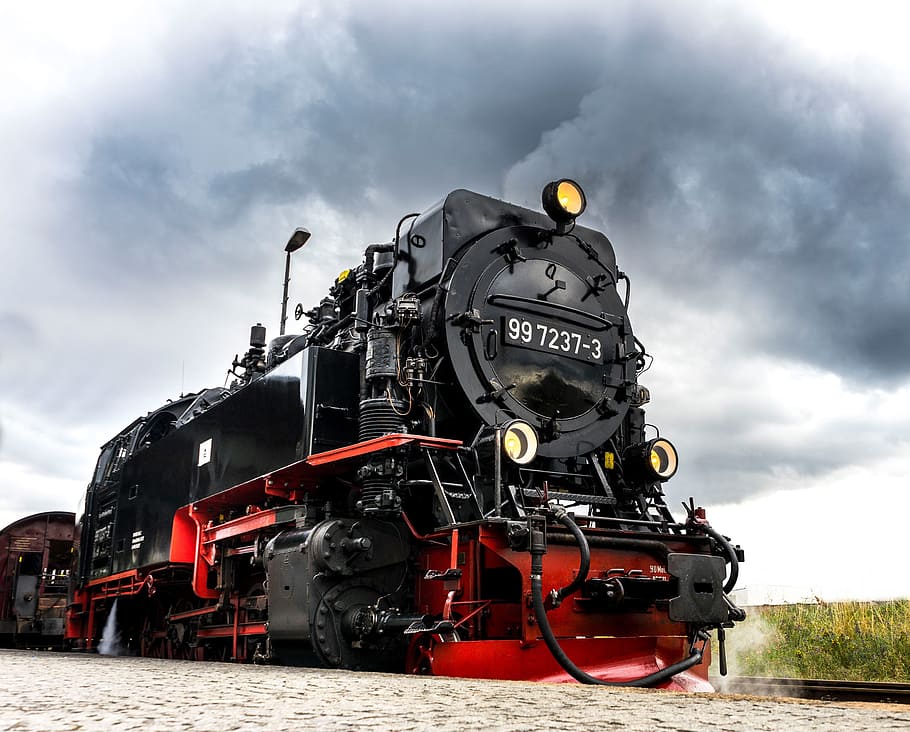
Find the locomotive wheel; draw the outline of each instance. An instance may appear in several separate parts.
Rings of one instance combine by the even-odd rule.
[[[214,639],[205,644],[203,650],[203,660],[207,661],[222,662],[231,662],[231,646],[228,640]]]
[[[193,642],[196,638],[192,619],[182,621],[172,622],[168,619],[166,632],[167,636],[166,653],[167,658],[179,660],[202,660],[204,656],[204,649],[196,646]],[[168,618],[172,615],[188,611],[193,609],[193,603],[187,599],[181,598],[172,603],[168,613]]]
[[[168,658],[167,651],[168,641],[166,628],[167,624],[163,607],[156,598],[147,603],[140,636],[140,655],[144,657],[161,658]]]
[[[247,622],[259,620],[267,620],[268,615],[266,610],[251,609],[257,602],[265,597],[267,607],[267,593],[264,584],[260,582],[252,585],[243,598],[241,604],[241,622]],[[250,609],[244,606],[250,604]]]

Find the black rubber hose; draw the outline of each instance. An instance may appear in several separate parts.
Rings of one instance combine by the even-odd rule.
[[[606,681],[590,675],[577,667],[565,653],[553,633],[547,618],[543,600],[542,579],[543,555],[542,540],[536,548],[532,538],[531,587],[533,610],[542,636],[552,656],[566,672],[581,683],[596,685],[627,687],[650,687],[661,683],[701,662],[703,651],[693,646],[692,653],[685,659],[644,677],[627,681],[618,682]]]
[[[705,524],[699,524],[698,528],[721,545],[728,556],[730,563],[729,574],[723,588],[723,592],[729,594],[735,586],[739,575],[739,561],[735,550],[727,539],[709,525]]]
[[[591,552],[589,544],[584,534],[578,526],[561,506],[556,506],[553,511],[555,519],[568,529],[576,540],[580,554],[580,560],[578,572],[574,579],[566,586],[552,592],[551,597],[554,606],[558,607],[564,599],[577,591],[586,580],[590,567]]]

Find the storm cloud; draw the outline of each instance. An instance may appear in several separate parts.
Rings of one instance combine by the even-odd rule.
[[[402,4],[280,4],[261,12],[166,7],[138,20],[122,13],[111,20],[119,34],[97,40],[94,55],[71,48],[55,62],[37,47],[53,91],[47,99],[23,80],[20,108],[4,120],[9,169],[0,175],[1,209],[11,229],[3,243],[0,374],[6,386],[0,400],[2,513],[11,520],[23,507],[22,480],[68,481],[67,506],[85,485],[98,445],[136,416],[181,391],[218,383],[253,322],[277,325],[283,242],[295,226],[307,225],[314,238],[295,259],[291,296],[308,306],[319,299],[337,271],[358,261],[364,244],[390,239],[400,215],[423,209],[457,186],[537,207],[542,184],[564,174],[580,181],[589,196],[585,224],[605,229],[633,283],[633,324],[657,360],[645,379],[655,395],[648,417],[677,442],[684,460],[674,492],[736,502],[780,484],[781,475],[818,481],[849,464],[872,463],[887,454],[888,435],[907,430],[910,376],[907,103],[906,91],[871,65],[847,68],[823,63],[736,5],[707,2],[669,10],[661,3],[580,4],[575,15],[554,15],[551,4],[528,3],[524,12],[468,4],[457,12]],[[45,492],[34,509],[58,507]]]
[[[700,22],[690,18],[687,25],[654,23],[608,48],[604,67],[618,71],[583,99],[577,116],[545,134],[541,145],[509,172],[506,191],[521,191],[561,164],[578,171],[606,227],[639,270],[659,279],[666,294],[706,311],[719,306],[737,309],[756,349],[812,364],[855,382],[894,384],[910,375],[910,230],[907,226],[910,197],[905,99],[892,98],[870,76],[855,80],[812,65],[740,21],[697,33]]]

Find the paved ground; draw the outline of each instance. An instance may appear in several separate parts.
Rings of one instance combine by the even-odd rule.
[[[880,705],[856,706],[724,696],[711,696],[567,685],[498,682],[285,668],[0,650],[0,730],[56,731],[61,730],[294,730],[390,729],[395,730],[589,730],[593,729],[656,730],[882,730],[910,728],[910,708]]]

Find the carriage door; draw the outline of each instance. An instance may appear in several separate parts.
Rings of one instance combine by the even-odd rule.
[[[42,552],[25,552],[20,555],[17,564],[16,580],[14,590],[14,614],[20,619],[35,617],[38,605],[38,585],[42,570]]]

